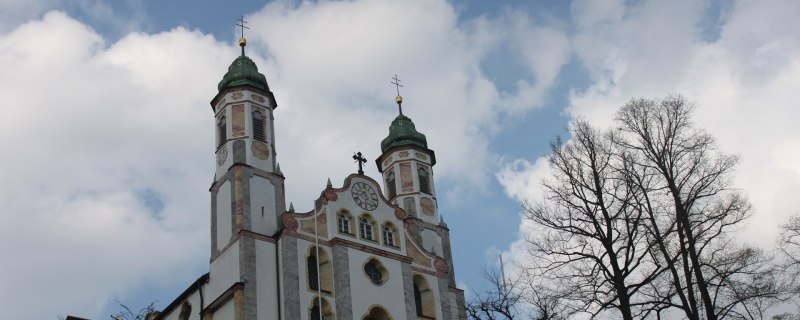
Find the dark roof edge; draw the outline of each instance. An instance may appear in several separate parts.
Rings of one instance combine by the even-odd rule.
[[[165,308],[161,312],[154,320],[161,320],[167,313],[167,312],[172,310],[177,307],[177,305],[181,302],[193,292],[198,289],[203,282],[208,284],[209,273],[205,273],[207,274],[202,275]]]

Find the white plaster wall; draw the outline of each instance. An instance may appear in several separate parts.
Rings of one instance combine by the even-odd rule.
[[[456,295],[451,292],[448,292],[447,295],[449,299],[450,313],[452,319],[457,319],[458,315],[458,305],[456,297]]]
[[[191,306],[191,310],[189,320],[201,320],[200,314],[201,310],[200,296],[198,291],[194,290],[186,299],[180,301],[174,309],[166,315],[161,318],[167,320],[179,320],[180,313],[182,309],[183,302],[188,301]],[[204,300],[205,303],[208,303],[208,300]]]
[[[398,261],[374,255],[348,247],[350,281],[351,279],[351,292],[352,310],[354,319],[361,319],[364,314],[369,311],[370,307],[374,305],[380,305],[390,313],[391,318],[396,319],[406,319],[405,308],[405,301],[401,263]],[[373,284],[367,277],[364,271],[363,266],[370,258],[374,258],[381,262],[387,270],[389,275],[385,283],[378,285]]]
[[[421,232],[423,243],[424,249],[430,251],[435,251],[436,255],[442,257],[443,253],[442,243],[441,239],[436,232],[429,229],[425,229]]]
[[[395,217],[394,213],[395,209],[391,205],[384,203],[379,197],[378,206],[374,211],[368,211],[361,208],[356,204],[352,197],[350,188],[338,194],[337,200],[327,203],[327,222],[329,233],[329,238],[340,238],[381,249],[387,251],[401,254],[405,252],[405,236],[403,231],[403,222]],[[359,217],[365,212],[371,215],[376,222],[373,232],[377,241],[364,240],[360,238]],[[354,236],[339,233],[338,228],[338,213],[341,208],[347,209],[353,217],[351,225],[351,229],[355,231]],[[391,222],[398,230],[395,236],[395,240],[399,247],[386,246],[382,244],[382,225],[387,221]],[[378,192],[377,186],[370,181],[365,179],[354,178],[351,183],[351,186],[357,182],[364,182],[371,186]]]
[[[250,200],[252,231],[270,236],[274,234],[277,230],[277,219],[275,209],[275,186],[267,179],[254,175],[250,180]]]
[[[216,203],[216,234],[217,250],[220,250],[229,244],[232,234],[231,202],[231,187],[229,181],[225,181],[218,189]]]
[[[213,319],[235,319],[235,312],[234,299],[232,298],[215,311],[213,315]]]
[[[206,301],[210,302],[215,300],[235,283],[240,281],[239,262],[240,254],[239,245],[234,245],[225,251],[216,259],[211,263],[210,278],[208,285],[207,283],[208,290],[206,291],[207,295],[205,297]]]
[[[263,320],[271,320],[278,319],[278,294],[276,258],[276,245],[265,241],[256,240],[256,257],[257,279],[257,294],[258,300],[257,309],[258,319]]]

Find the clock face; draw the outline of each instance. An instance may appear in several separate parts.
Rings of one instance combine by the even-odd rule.
[[[356,203],[363,209],[371,211],[377,208],[378,204],[378,198],[377,194],[374,189],[365,183],[361,182],[356,182],[351,189],[351,193]]]

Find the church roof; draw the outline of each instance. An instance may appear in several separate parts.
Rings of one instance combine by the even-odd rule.
[[[411,119],[401,114],[395,118],[390,125],[389,134],[381,143],[381,148],[382,152],[385,152],[392,147],[410,145],[415,145],[427,149],[427,140],[424,134],[417,131],[414,124]]]
[[[244,53],[236,58],[230,66],[229,65],[228,71],[218,85],[218,89],[220,92],[229,87],[245,85],[250,85],[268,92],[269,88],[267,83],[266,78],[263,74],[259,73],[256,64],[248,57]]]

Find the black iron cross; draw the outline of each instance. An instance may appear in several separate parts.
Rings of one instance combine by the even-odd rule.
[[[400,80],[399,77],[398,79],[396,73],[392,79],[395,81],[389,83],[396,85],[397,95],[397,96],[396,100],[398,104],[399,112],[400,115],[402,115],[402,98],[399,93],[399,87],[403,87],[404,86],[400,84]]]
[[[359,167],[358,174],[362,174],[362,176],[364,172],[363,171],[362,165],[367,162],[366,158],[364,158],[361,152],[358,152],[352,156],[356,163],[357,161]]]
[[[399,87],[404,87],[400,83],[401,80],[397,78],[397,77],[396,73],[392,79],[395,81],[389,83],[396,85],[397,94],[399,97]]]
[[[242,15],[237,21],[239,22],[235,25],[241,27],[241,37],[244,38],[244,29],[250,29],[244,25],[248,22],[244,20]]]

